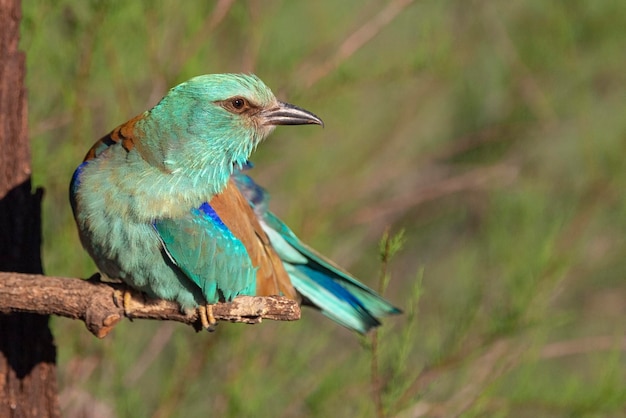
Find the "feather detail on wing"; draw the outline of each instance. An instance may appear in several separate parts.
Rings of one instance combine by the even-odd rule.
[[[156,220],[153,225],[159,234],[167,253],[177,267],[181,269],[190,279],[200,287],[208,303],[215,303],[219,301],[230,301],[238,295],[254,295],[256,291],[256,271],[249,258],[246,249],[239,239],[232,233],[209,204],[205,203],[197,209],[193,209],[188,216],[181,218]]]
[[[253,264],[257,268],[257,279],[256,294],[260,296],[281,295],[298,301],[297,295],[279,257],[272,247],[269,239],[259,223],[251,207],[231,180],[223,192],[215,196],[210,202],[212,206],[231,232],[243,243]]]
[[[97,141],[90,149],[85,156],[84,161],[88,161],[98,157],[102,152],[112,145],[120,142],[126,151],[133,149],[138,142],[135,138],[134,130],[136,123],[144,117],[143,113],[117,127]]]
[[[272,246],[281,259],[293,285],[303,298],[303,303],[316,307],[324,314],[333,320],[357,332],[364,333],[373,327],[380,325],[380,317],[401,313],[399,309],[395,307],[371,289],[360,282],[326,258],[303,243],[297,237],[284,223],[267,209],[268,194],[250,178],[239,170],[235,170],[231,177],[251,206],[263,229],[269,237]],[[248,163],[243,169],[248,169],[252,165]]]

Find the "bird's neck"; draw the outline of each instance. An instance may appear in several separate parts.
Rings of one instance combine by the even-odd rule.
[[[214,120],[211,116],[196,110],[203,108],[192,102],[177,105],[175,111],[169,108],[167,103],[158,105],[135,121],[133,128],[135,150],[152,169],[162,189],[179,191],[190,198],[204,199],[201,203],[222,192],[228,182],[234,167],[245,164],[257,141],[251,137],[251,133],[244,129],[233,129],[227,125]]]

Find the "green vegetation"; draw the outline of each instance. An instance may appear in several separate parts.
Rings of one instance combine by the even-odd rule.
[[[569,417],[623,416],[626,394],[624,318],[626,314],[626,70],[625,65],[626,3],[614,1],[563,1],[513,0],[505,2],[447,1],[285,1],[232,2],[23,0],[22,48],[27,52],[30,124],[35,184],[44,187],[44,261],[47,274],[88,278],[96,269],[78,242],[67,198],[69,178],[91,144],[110,129],[155,104],[168,88],[198,73],[255,71],[279,97],[312,110],[325,120],[326,128],[279,128],[254,156],[254,177],[273,194],[272,208],[309,244],[332,257],[374,288],[389,280],[386,295],[406,312],[387,321],[374,337],[359,338],[308,309],[297,323],[265,323],[254,327],[222,323],[215,334],[196,334],[181,325],[140,321],[122,323],[106,340],[96,340],[77,322],[54,318],[52,324],[58,346],[61,401],[65,417],[360,417],[364,416]]]

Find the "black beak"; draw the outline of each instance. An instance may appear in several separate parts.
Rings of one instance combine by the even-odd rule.
[[[324,126],[323,122],[319,117],[308,111],[291,104],[282,102],[278,102],[278,107],[266,110],[261,113],[264,120],[264,125],[296,125],[315,124]]]

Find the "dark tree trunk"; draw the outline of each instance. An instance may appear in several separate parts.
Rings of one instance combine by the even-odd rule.
[[[30,179],[30,150],[27,135],[27,104],[24,84],[25,66],[25,55],[18,50],[21,9],[19,0],[0,0],[0,271],[12,271],[28,273],[42,273],[40,248],[41,238],[40,207],[42,192],[32,193]],[[48,316],[21,314],[0,315],[0,417],[59,417],[60,413],[58,402],[55,363],[56,351],[48,324]]]

